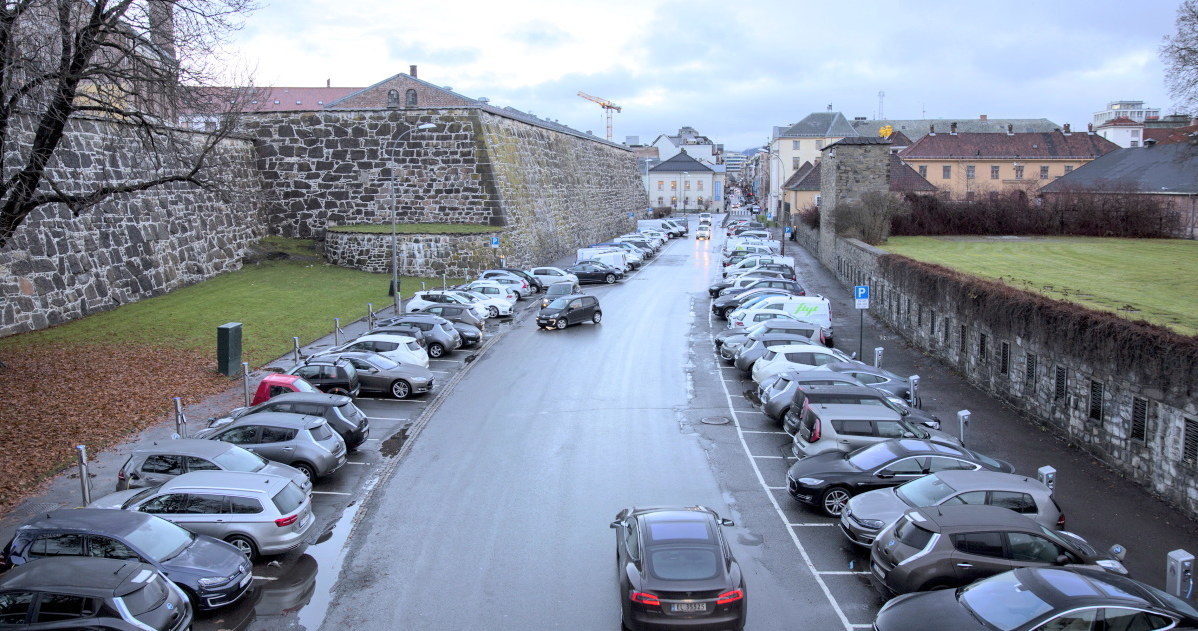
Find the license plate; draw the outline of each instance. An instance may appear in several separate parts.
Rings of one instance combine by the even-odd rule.
[[[239,583],[239,587],[244,587],[249,584],[252,579],[252,573],[248,573]]]
[[[682,613],[702,613],[707,611],[707,602],[693,602],[691,603],[675,603],[671,604],[671,612]]]
[[[873,563],[871,568],[874,574],[880,579],[885,579],[886,574],[878,564]]]

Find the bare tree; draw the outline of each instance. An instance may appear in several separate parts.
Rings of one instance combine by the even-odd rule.
[[[239,109],[225,93],[218,99],[200,87],[214,84],[221,45],[253,8],[251,0],[0,0],[0,247],[4,246],[33,209],[49,204],[66,204],[76,216],[110,196],[144,190],[172,182],[184,182],[199,186],[212,185],[205,175],[217,144],[237,123],[224,113]],[[110,176],[78,178],[56,161],[84,118],[99,117],[120,127],[123,138],[136,137],[143,160],[142,177]],[[209,135],[199,135],[174,127],[179,111],[194,113],[209,109],[216,124]]]
[[[906,200],[898,194],[879,191],[868,191],[861,196],[860,200],[838,204],[835,210],[836,216],[836,228],[839,235],[859,239],[871,245],[877,245],[885,242],[889,236],[891,223],[895,217],[909,215],[910,208]]]
[[[1165,38],[1165,42],[1161,49],[1161,56],[1166,68],[1166,82],[1171,96],[1177,99],[1177,106],[1192,111],[1198,111],[1198,0],[1184,0],[1178,8],[1176,24],[1177,31],[1174,35]]]

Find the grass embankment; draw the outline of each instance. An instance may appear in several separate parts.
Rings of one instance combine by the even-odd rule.
[[[0,443],[5,445],[5,457],[0,459],[0,512],[9,508],[42,481],[74,460],[74,444],[86,444],[92,453],[123,440],[169,414],[175,395],[190,404],[237,383],[216,372],[216,327],[227,322],[242,322],[243,359],[256,368],[290,352],[294,335],[305,344],[333,332],[333,317],[346,324],[366,315],[368,301],[378,311],[390,305],[389,275],[368,273],[326,265],[318,259],[310,242],[269,238],[264,244],[273,256],[291,257],[249,265],[208,281],[51,328],[0,339],[0,390],[6,395],[0,424]],[[432,286],[442,284],[439,278],[401,278],[402,293],[409,296],[425,282]]]
[[[1135,319],[1141,319],[1170,328],[1185,335],[1198,335],[1198,241],[1069,237],[893,237],[881,249],[918,260],[943,265],[977,276],[1001,281],[1015,287]]]

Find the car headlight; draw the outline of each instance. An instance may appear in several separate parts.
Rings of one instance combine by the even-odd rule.
[[[1124,565],[1119,561],[1112,559],[1101,559],[1096,561],[1096,564],[1108,571],[1122,575],[1127,575],[1128,571]]]
[[[807,486],[816,486],[820,485],[824,482],[822,479],[806,477],[804,477],[797,480],[800,484]]]
[[[198,580],[199,584],[204,587],[210,587],[222,585],[230,582],[236,577],[236,573],[228,576],[208,577],[203,577]]]
[[[885,522],[883,520],[869,519],[862,519],[858,517],[857,520],[862,526],[870,529],[879,530],[885,526]]]

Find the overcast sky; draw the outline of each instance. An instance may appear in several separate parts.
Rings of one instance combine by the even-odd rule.
[[[855,0],[847,2],[796,0],[554,0],[457,0],[453,2],[398,2],[394,0],[261,0],[262,6],[235,37],[230,52],[253,69],[257,85],[366,87],[417,64],[419,78],[474,98],[482,97],[603,136],[603,109],[575,95],[580,91],[605,98],[624,108],[614,115],[614,140],[636,135],[645,143],[688,124],[732,151],[764,144],[774,126],[788,125],[829,106],[847,116],[878,117],[880,91],[886,92],[881,107],[885,118],[1046,118],[1082,129],[1109,100],[1138,100],[1172,114],[1158,51],[1165,35],[1174,33],[1178,0],[1001,0]]]

